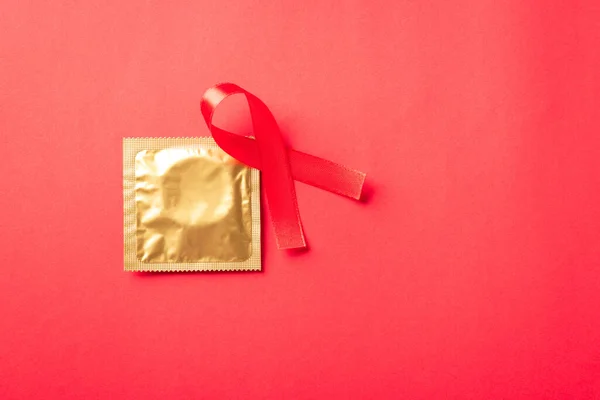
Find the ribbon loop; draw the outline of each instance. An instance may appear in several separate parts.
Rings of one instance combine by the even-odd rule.
[[[282,249],[306,247],[293,181],[297,180],[328,191],[356,199],[360,198],[365,178],[365,174],[324,159],[286,148],[278,126],[274,117],[266,105],[256,96],[232,83],[222,83],[206,90],[201,101],[201,112],[216,143],[228,154],[244,164],[262,170],[262,179],[274,229],[278,247]],[[211,122],[215,110],[224,99],[235,94],[244,94],[247,100],[252,120],[254,139],[238,135],[216,127]]]

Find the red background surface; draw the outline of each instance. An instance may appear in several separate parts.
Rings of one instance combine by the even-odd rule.
[[[354,1],[331,3],[320,1],[196,1],[57,2],[4,0],[0,9],[0,151],[2,186],[0,201],[0,316],[0,398],[395,398],[588,399],[600,397],[600,120],[597,109],[600,86],[600,7],[598,1]],[[127,136],[195,136],[208,134],[197,105],[206,87],[228,79],[257,94],[271,107],[293,147],[365,170],[374,193],[364,205],[297,183],[301,214],[311,248],[307,254],[290,254],[277,250],[267,217],[264,232],[264,273],[131,274],[123,272],[121,138]],[[228,124],[245,129],[243,117],[230,117]]]

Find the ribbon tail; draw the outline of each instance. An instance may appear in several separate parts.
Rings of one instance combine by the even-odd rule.
[[[262,178],[277,243],[278,248],[283,249],[304,248],[306,245],[296,198],[295,187],[291,171],[287,152],[276,121],[267,106],[255,96],[246,91],[246,95],[251,113],[253,126],[260,157],[261,168],[264,172]]]
[[[289,150],[289,158],[293,179],[327,191],[358,200],[361,196],[366,174],[362,172],[349,168],[331,161],[294,150]]]

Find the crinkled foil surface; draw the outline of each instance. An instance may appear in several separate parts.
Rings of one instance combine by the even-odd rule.
[[[124,139],[132,141],[156,141],[153,145],[133,144],[124,141],[124,166],[125,190],[134,193],[125,193],[125,232],[126,270],[204,270],[257,269],[255,251],[260,252],[260,240],[255,231],[260,231],[260,220],[252,213],[259,213],[255,197],[259,196],[257,183],[258,177],[256,171],[239,163],[221,150],[209,138],[199,138],[203,143],[191,144],[177,143],[177,139]],[[135,240],[134,249],[126,244],[128,240]],[[127,171],[127,164],[133,163],[133,171]],[[127,219],[127,212],[135,214]],[[136,225],[128,229],[127,223]]]

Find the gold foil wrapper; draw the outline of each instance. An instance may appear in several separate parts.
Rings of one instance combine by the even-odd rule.
[[[124,138],[123,143],[124,163],[123,167],[124,189],[124,250],[126,271],[204,271],[261,270],[260,237],[260,193],[259,172],[238,162],[221,150],[211,138]]]

